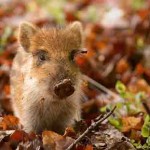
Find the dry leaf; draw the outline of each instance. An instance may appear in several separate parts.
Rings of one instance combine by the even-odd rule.
[[[122,58],[122,60],[121,58],[117,64],[116,68],[116,72],[121,74],[125,72],[129,69],[129,65],[126,59]]]
[[[52,131],[44,131],[42,134],[43,142],[43,146],[44,144],[45,149],[62,150],[64,150],[74,141],[73,139],[69,137],[65,137],[56,133]]]
[[[74,138],[76,135],[74,129],[71,127],[67,127],[63,136],[65,137],[69,136],[67,137],[71,137]]]
[[[123,117],[122,120],[123,127],[122,128],[122,132],[127,132],[131,130],[132,129],[140,130],[143,124],[142,118],[138,117]]]
[[[85,148],[85,150],[93,150],[93,146],[91,145],[87,145]]]
[[[26,133],[22,130],[16,130],[10,137],[11,140],[13,141],[17,141],[17,142],[21,141],[25,141],[29,140],[29,137],[27,133]]]
[[[14,116],[10,115],[6,115],[8,116],[4,116],[4,118],[2,118],[0,124],[0,128],[4,130],[12,129],[16,129],[18,127],[19,123],[19,119]]]

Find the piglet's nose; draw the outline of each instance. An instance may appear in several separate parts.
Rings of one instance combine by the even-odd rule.
[[[56,95],[60,98],[65,98],[73,94],[75,90],[72,84],[70,79],[65,79],[63,80],[54,86],[54,91]]]

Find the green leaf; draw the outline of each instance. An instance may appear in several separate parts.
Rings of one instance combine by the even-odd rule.
[[[113,117],[110,117],[109,120],[110,124],[111,124],[117,128],[120,129],[121,127],[121,122],[117,119]]]
[[[145,119],[144,124],[142,128],[141,133],[143,137],[149,137],[150,135],[150,116],[148,114]]]
[[[137,10],[140,9],[144,8],[144,7],[146,3],[145,2],[147,1],[143,0],[132,0],[132,3],[131,4],[133,9]]]
[[[106,113],[107,106],[102,107],[100,108],[100,112],[104,113],[105,111]]]
[[[0,41],[0,53],[2,53],[5,47],[9,37],[11,36],[12,32],[12,28],[8,26],[7,25],[4,29],[3,35],[1,36]]]
[[[146,98],[146,93],[144,92],[138,92],[135,96],[135,100],[138,101],[140,101],[141,104],[141,100],[142,100]]]
[[[121,94],[126,92],[126,87],[121,81],[117,81],[115,88],[116,88],[117,92]]]
[[[137,41],[137,47],[138,49],[142,49],[144,46],[145,45],[144,40],[143,38],[138,38]]]
[[[149,136],[146,141],[147,145],[150,146],[150,136]]]
[[[59,1],[55,0],[51,0],[51,2],[50,2],[47,0],[36,0],[46,11],[51,17],[55,19],[56,22],[60,24],[64,24],[65,20],[65,16],[63,7],[65,6],[66,2],[66,0],[61,0]]]
[[[149,135],[149,128],[147,128],[146,126],[142,128],[142,136],[144,137],[148,137]]]

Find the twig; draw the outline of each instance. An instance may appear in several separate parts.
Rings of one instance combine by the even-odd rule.
[[[105,120],[113,113],[116,108],[116,105],[111,111],[106,114],[101,118],[97,121],[95,122],[93,121],[91,125],[76,139],[66,150],[71,150],[84,136],[96,127]]]
[[[150,109],[146,102],[146,101],[143,100],[142,102],[143,106],[148,114],[150,115]]]
[[[108,89],[104,86],[101,84],[97,82],[91,78],[85,75],[82,75],[84,80],[85,80],[92,84],[99,89],[104,92],[110,95],[111,96],[115,97],[115,99],[116,97],[118,101],[123,101],[123,99],[117,94]]]

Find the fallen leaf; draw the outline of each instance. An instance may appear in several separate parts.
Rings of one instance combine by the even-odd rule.
[[[10,148],[10,143],[8,142],[1,142],[0,145],[0,150],[12,150],[11,146]]]
[[[42,134],[43,144],[45,149],[61,150],[65,150],[74,140],[73,139],[69,137],[65,137],[56,133],[52,131],[44,131]]]
[[[85,148],[85,150],[93,150],[93,146],[91,145],[87,145]]]
[[[78,145],[75,150],[93,150],[93,146],[91,145],[85,145],[87,146],[83,145]]]
[[[66,137],[68,136],[69,137],[75,138],[76,135],[74,129],[71,127],[67,127],[63,136]]]
[[[11,140],[14,141],[18,142],[22,141],[26,141],[30,139],[29,138],[28,134],[23,131],[24,130],[16,130],[10,137]]]
[[[117,64],[116,68],[116,72],[121,74],[125,72],[129,69],[129,65],[126,59],[123,58],[120,60],[119,61]]]
[[[19,128],[18,127],[19,123],[19,119],[16,117],[12,115],[7,115],[6,117],[5,115],[3,119],[2,117],[0,124],[0,128],[4,130],[13,129]]]
[[[138,117],[123,117],[122,120],[122,130],[121,128],[122,132],[127,132],[131,130],[132,129],[141,130],[143,123],[142,118]]]

